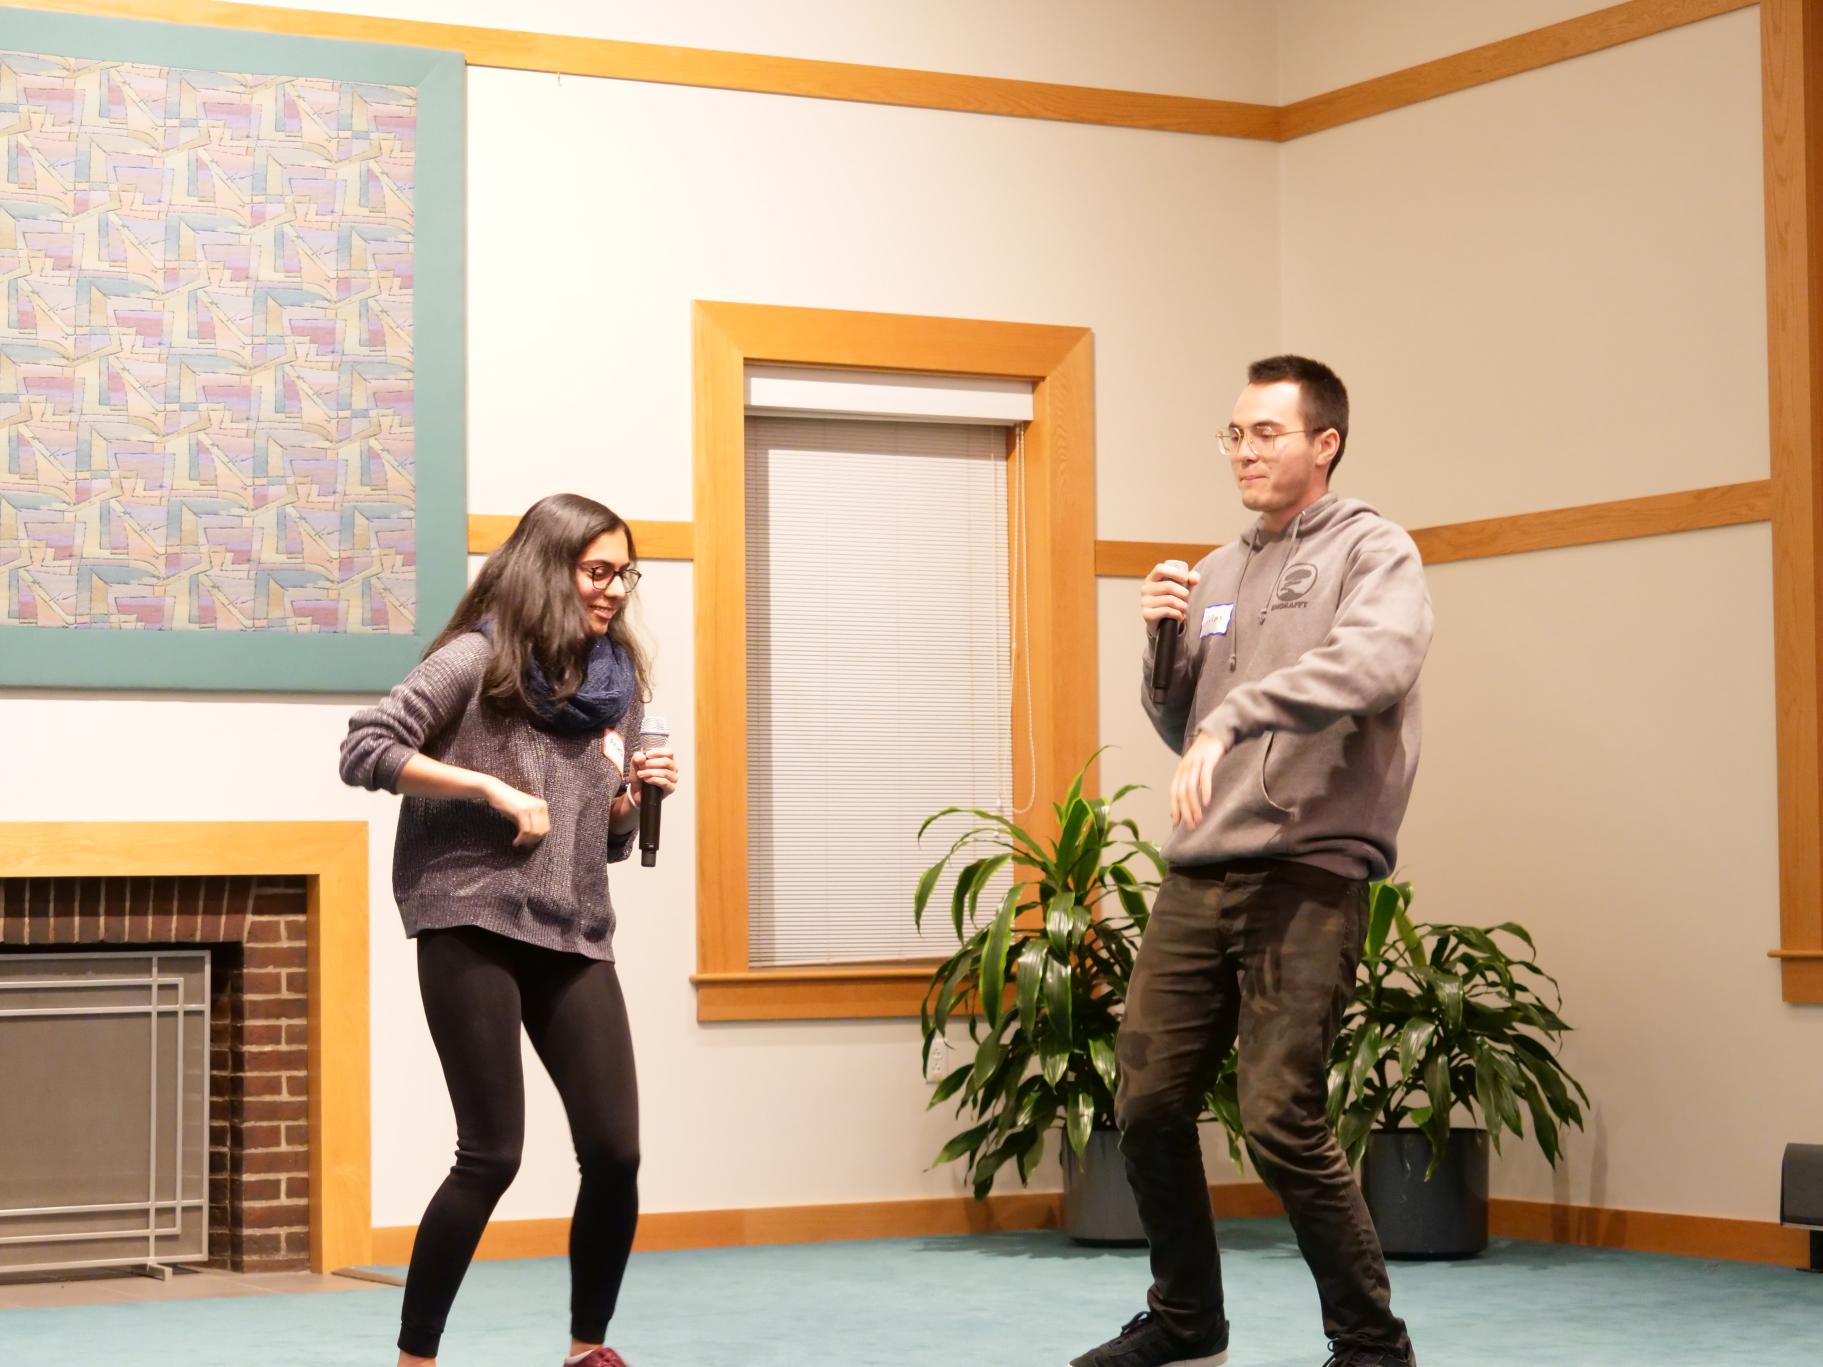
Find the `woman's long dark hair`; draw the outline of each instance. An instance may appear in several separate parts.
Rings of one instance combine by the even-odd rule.
[[[489,620],[492,646],[481,694],[499,708],[530,718],[535,710],[526,685],[527,662],[535,656],[550,683],[554,703],[571,699],[584,681],[588,656],[595,640],[578,593],[576,568],[585,549],[602,535],[624,530],[631,562],[638,559],[632,529],[609,508],[584,496],[565,493],[543,498],[528,509],[506,541],[488,557],[477,577],[460,600],[448,624],[426,651],[426,656]],[[640,698],[649,698],[649,658],[626,618],[626,605],[612,619],[607,635],[624,649],[634,666]]]

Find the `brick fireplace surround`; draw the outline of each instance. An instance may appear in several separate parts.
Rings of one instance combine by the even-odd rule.
[[[0,823],[0,953],[85,948],[207,947],[211,953],[210,1265],[235,1271],[328,1270],[371,1261],[367,956],[367,829],[364,823]]]
[[[209,1189],[209,1266],[248,1272],[300,1270],[308,1265],[309,1187],[306,890],[303,878],[257,880],[249,877],[0,878],[0,953],[78,948],[206,948],[211,951]]]

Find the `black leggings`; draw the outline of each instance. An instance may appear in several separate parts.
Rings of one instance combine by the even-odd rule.
[[[622,993],[613,964],[534,946],[472,927],[425,931],[417,937],[421,995],[456,1114],[457,1160],[425,1212],[415,1241],[404,1295],[399,1348],[414,1355],[434,1357],[454,1298],[496,1203],[517,1174],[524,1140],[524,1095],[520,1040],[521,1023],[562,1097],[582,1174],[570,1235],[572,1337],[583,1343],[600,1343],[612,1316],[637,1223],[638,1118],[634,1062]]]

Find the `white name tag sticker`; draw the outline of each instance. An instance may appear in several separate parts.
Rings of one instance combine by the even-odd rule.
[[[1206,607],[1203,614],[1200,636],[1204,638],[1211,636],[1225,636],[1229,631],[1236,604],[1231,603],[1213,604]]]
[[[610,729],[603,735],[603,746],[604,754],[613,766],[624,773],[626,756],[625,740],[617,730]]]

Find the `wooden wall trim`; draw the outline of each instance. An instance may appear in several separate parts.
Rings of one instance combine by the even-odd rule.
[[[857,369],[986,376],[1041,381],[1062,366],[1086,335],[1083,328],[957,318],[811,308],[794,308],[726,301],[701,301],[695,305],[699,318],[708,318],[746,362],[777,356],[783,363]]]
[[[1280,139],[1295,139],[1619,45],[1756,4],[1759,0],[1634,0],[1280,107]]]
[[[308,944],[311,1270],[321,1273],[372,1259],[368,892],[368,828],[365,822],[80,822],[0,823],[0,874],[22,877],[301,876],[308,878],[307,940]]]
[[[33,8],[84,15],[169,21],[267,33],[415,46],[462,53],[468,65],[862,103],[1269,141],[1278,138],[1279,109],[1272,105],[912,69],[693,48],[475,26],[322,12],[208,0],[7,0]]]
[[[1823,216],[1823,16],[1806,0],[1765,0],[1762,9],[1769,393],[1780,868],[1781,949],[1823,950],[1823,764],[1823,637],[1819,555],[1823,552],[1823,379]],[[1786,1001],[1823,1003],[1823,966],[1789,958],[1781,963],[1782,991]]]
[[[1411,532],[1427,565],[1494,557],[1766,521],[1773,515],[1770,481],[1752,482],[1418,529]],[[1131,541],[1096,541],[1097,574],[1113,577],[1144,577],[1159,561],[1174,558],[1194,564],[1215,547],[1188,543]]]
[[[1287,141],[1549,65],[1749,6],[1759,0],[1636,0],[1282,106],[961,74],[610,40],[496,28],[301,10],[220,0],[6,0],[11,4],[63,13],[196,24],[248,31],[405,45],[460,52],[472,66],[551,73],[1252,140]]]
[[[697,990],[698,1021],[736,1021],[762,1019],[900,1019],[917,1017],[927,992],[933,965],[920,964],[889,972],[862,969],[808,973],[784,971],[765,971],[694,974],[691,979]]]
[[[1193,566],[1218,546],[1215,544],[1112,540],[1097,540],[1095,547],[1096,572],[1099,577],[1144,578],[1158,564],[1168,560],[1176,559]]]
[[[635,1250],[653,1251],[974,1234],[1060,1228],[1061,1193],[1018,1191],[995,1194],[980,1203],[966,1196],[887,1201],[641,1214]],[[1806,1232],[1766,1222],[1535,1202],[1495,1197],[1490,1202],[1490,1233],[1500,1238],[1798,1267],[1808,1260]],[[568,1219],[491,1222],[476,1256],[482,1260],[560,1256],[567,1250]],[[1228,1219],[1282,1216],[1283,1205],[1257,1180],[1212,1184],[1209,1195],[1218,1218]],[[375,1262],[400,1266],[408,1260],[415,1229],[409,1226],[374,1230]]]
[[[641,1213],[634,1246],[637,1252],[808,1243],[828,1241],[975,1234],[1057,1228],[1061,1221],[1060,1193],[1020,1191],[993,1195],[981,1203],[964,1196],[889,1201]],[[475,1256],[482,1260],[560,1256],[568,1251],[569,1219],[491,1221]],[[407,1263],[416,1227],[406,1226],[375,1229],[375,1261],[382,1266]]]
[[[963,1195],[886,1201],[641,1213],[634,1246],[640,1252],[913,1237],[932,1237],[1060,1228],[1061,1192],[1016,1190],[992,1195],[982,1202]],[[568,1218],[491,1222],[475,1255],[482,1260],[559,1256],[567,1252]],[[1250,1218],[1282,1214],[1282,1206],[1260,1182],[1235,1182],[1211,1186],[1212,1205],[1220,1218]],[[375,1263],[400,1266],[409,1259],[415,1226],[382,1227],[374,1231]]]
[[[490,1220],[473,1257],[478,1261],[567,1256],[570,1221],[567,1217],[543,1219]],[[373,1251],[370,1266],[384,1267],[405,1266],[409,1263],[417,1232],[417,1226],[377,1226],[373,1232]],[[657,1217],[642,1213],[641,1224]]]
[[[1797,1267],[1808,1263],[1807,1232],[1768,1221],[1754,1221],[1672,1213],[1547,1203],[1495,1197],[1490,1202],[1490,1230],[1495,1236],[1569,1245]]]
[[[1795,190],[1781,183],[1773,163],[1802,158],[1802,138],[1794,151],[1788,109],[1777,113],[1786,146],[1775,158],[1771,112],[1768,131],[1769,278],[1785,282],[1769,286],[1769,323],[1772,331],[1774,479],[1413,530],[1412,535],[1427,565],[1501,556],[1767,521],[1772,521],[1779,770],[1781,947],[1768,953],[1779,962],[1783,1000],[1823,1005],[1823,849],[1815,837],[1823,822],[1823,628],[1823,588],[1817,559],[1823,538],[1823,386],[1817,377],[1823,362],[1823,316],[1809,307],[1823,285],[1823,224],[1812,225],[1808,262],[1791,242],[1804,225],[1804,209]],[[1178,558],[1194,565],[1208,549],[1189,542],[1097,541],[1097,574],[1140,579],[1161,560]],[[1823,125],[1823,22],[1813,22],[1806,40],[1818,46],[1811,117]],[[1823,131],[1811,137],[1812,156],[1823,155]],[[1772,242],[1775,222],[1784,226],[1787,237]],[[1769,0],[1769,5],[1797,5],[1800,0]]]
[[[1770,517],[1770,490],[1767,480],[1419,529],[1411,533],[1428,565],[1617,541],[1765,521]]]
[[[1794,1003],[1814,1004],[1823,1003],[1823,961],[1804,956],[1782,960],[1780,965],[1783,1000]]]
[[[1411,532],[1427,564],[1493,557],[1768,521],[1773,515],[1773,482],[1763,480],[1417,529]],[[1095,540],[1093,569],[1097,577],[1140,578],[1160,561],[1175,558],[1195,565],[1215,544],[1127,540]],[[631,521],[644,560],[693,558],[694,524],[687,522]],[[469,519],[469,550],[478,554],[496,549],[517,520],[511,515],[472,514]]]
[[[692,560],[694,552],[693,523],[672,521],[646,521],[627,519],[641,561],[664,560]],[[502,545],[518,523],[519,516],[510,514],[471,514],[467,518],[467,546],[470,554],[488,554]]]

